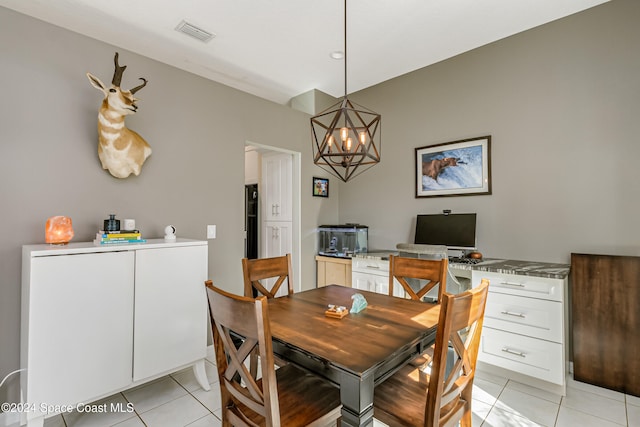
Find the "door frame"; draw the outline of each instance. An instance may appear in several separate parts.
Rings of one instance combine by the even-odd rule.
[[[249,141],[245,141],[245,147],[249,146],[257,149],[262,155],[268,153],[279,153],[290,154],[292,157],[292,198],[291,202],[292,210],[292,264],[295,288],[294,292],[301,292],[301,249],[302,245],[301,240],[302,233],[301,232],[301,154],[300,152],[262,144]],[[262,214],[259,219],[260,229],[262,229]],[[262,244],[259,244],[259,257],[261,254],[261,250]],[[259,193],[262,191],[261,182],[259,182]]]

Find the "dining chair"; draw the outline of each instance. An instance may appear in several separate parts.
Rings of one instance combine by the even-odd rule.
[[[243,258],[242,262],[244,282],[244,296],[254,298],[261,294],[269,298],[275,298],[286,279],[287,285],[287,295],[293,294],[293,279],[290,253],[283,256],[266,258],[254,259]],[[257,375],[258,363],[258,356],[257,352],[253,352],[250,361],[250,367],[252,375]],[[275,362],[277,366],[282,366],[288,363],[280,358],[276,357]],[[270,280],[273,284],[269,285]]]
[[[243,258],[242,262],[244,281],[244,295],[250,297],[256,297],[255,291],[269,298],[274,298],[286,279],[287,283],[287,293],[290,295],[294,293],[293,288],[293,280],[292,271],[291,254],[287,254],[283,256],[257,259],[251,259]],[[276,279],[272,286],[267,284],[267,279]]]
[[[342,409],[339,390],[330,383],[291,364],[275,369],[273,361],[273,352],[266,296],[260,296],[256,299],[232,294],[218,288],[210,281],[205,282],[209,304],[222,406],[222,423],[223,427],[240,426],[292,427],[338,425]],[[246,365],[247,360],[255,348],[260,354],[262,377],[258,378],[250,373]],[[237,333],[245,338],[241,342],[233,339]]]
[[[437,259],[430,259],[395,256],[390,254],[389,261],[389,295],[394,296],[394,282],[397,281],[402,287],[408,297],[413,300],[422,301],[425,295],[437,286],[438,288],[438,294],[437,301],[440,302],[443,294],[446,290],[446,283],[448,264],[447,258]],[[410,363],[414,366],[421,366],[429,363],[433,355],[433,345],[424,350],[422,354]],[[416,282],[416,287],[411,285]]]
[[[474,377],[489,283],[488,279],[483,279],[480,285],[468,291],[454,295],[445,292],[442,297],[431,371],[427,374],[418,368],[408,365],[376,387],[374,393],[374,418],[392,427],[437,427],[453,426],[460,422],[460,427],[471,427],[472,423],[471,403]],[[450,347],[454,349],[452,357],[447,370],[447,360]]]
[[[444,292],[446,292],[446,284],[448,261],[446,258],[440,259],[427,259],[403,257],[390,255],[389,260],[389,295],[393,297],[394,285],[395,279],[400,284],[408,297],[414,300],[422,300],[425,295],[438,285],[438,301],[440,301]],[[419,289],[415,289],[409,282],[411,278],[413,282],[423,283]]]

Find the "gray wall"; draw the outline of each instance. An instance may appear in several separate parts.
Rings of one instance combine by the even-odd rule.
[[[160,237],[165,224],[173,223],[182,237],[205,238],[205,224],[218,224],[218,238],[209,242],[209,275],[219,286],[239,291],[241,278],[244,146],[246,141],[302,151],[302,286],[314,283],[315,228],[319,223],[360,222],[370,226],[370,248],[391,248],[412,238],[414,215],[451,209],[455,212],[479,212],[478,244],[485,255],[567,263],[571,251],[640,254],[640,229],[635,222],[639,210],[640,106],[640,4],[633,0],[615,1],[495,43],[354,94],[353,100],[383,114],[383,162],[344,186],[332,178],[330,199],[311,198],[311,176],[324,176],[310,163],[309,116],[200,78],[120,49],[121,63],[129,65],[122,84],[132,86],[140,75],[151,81],[140,93],[140,112],[126,122],[148,140],[155,150],[139,177],[119,181],[102,171],[96,153],[96,115],[101,96],[83,76],[87,70],[109,82],[116,48],[0,8],[0,42],[3,101],[0,105],[0,192],[2,229],[0,244],[0,377],[19,366],[20,245],[43,242],[46,217],[61,214],[73,217],[77,241],[91,239],[102,219],[112,212],[123,218],[132,216],[147,237]],[[493,196],[414,199],[414,147],[485,135],[493,135],[492,158]],[[0,391],[0,401],[18,398],[17,383],[13,380]]]
[[[478,246],[485,256],[553,262],[569,262],[571,252],[586,252],[640,255],[640,227],[637,220],[640,209],[640,55],[640,2],[632,0],[615,0],[600,6],[494,43],[363,91],[353,97],[357,102],[382,114],[382,163],[340,189],[340,222],[362,222],[370,227],[370,248],[395,248],[396,243],[412,241],[416,213],[439,213],[444,209],[478,213]],[[415,199],[414,148],[485,135],[492,135],[491,156],[493,195]]]
[[[146,238],[160,238],[167,223],[175,225],[179,237],[206,239],[206,224],[217,224],[217,239],[209,241],[209,277],[219,286],[237,292],[242,292],[241,258],[243,254],[244,157],[246,141],[302,152],[302,276],[299,280],[305,288],[315,285],[315,229],[319,223],[336,221],[339,187],[332,188],[332,199],[320,199],[311,197],[312,176],[323,172],[312,164],[308,115],[255,97],[104,43],[64,30],[0,7],[0,36],[2,99],[0,106],[0,190],[2,229],[0,243],[0,379],[19,366],[21,245],[44,242],[44,223],[52,215],[66,215],[72,217],[76,241],[90,241],[110,212],[121,218],[134,218]],[[136,85],[138,76],[149,78],[149,85],[135,95],[142,99],[138,114],[127,119],[127,125],[141,134],[152,145],[153,153],[144,166],[140,176],[119,180],[102,170],[97,154],[97,112],[103,95],[90,85],[85,73],[90,72],[109,83],[113,72],[113,54],[120,51],[120,64],[128,65],[122,83],[126,89]],[[0,401],[19,399],[17,374],[0,389]]]

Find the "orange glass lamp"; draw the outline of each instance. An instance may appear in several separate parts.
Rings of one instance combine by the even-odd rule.
[[[50,244],[63,245],[67,244],[74,236],[74,232],[72,226],[72,222],[71,218],[63,216],[54,216],[47,219],[45,229],[45,242]]]

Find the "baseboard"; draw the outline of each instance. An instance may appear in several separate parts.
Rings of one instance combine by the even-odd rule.
[[[0,427],[19,427],[20,423],[20,415],[19,413],[11,412],[2,412],[4,413],[0,413]]]

